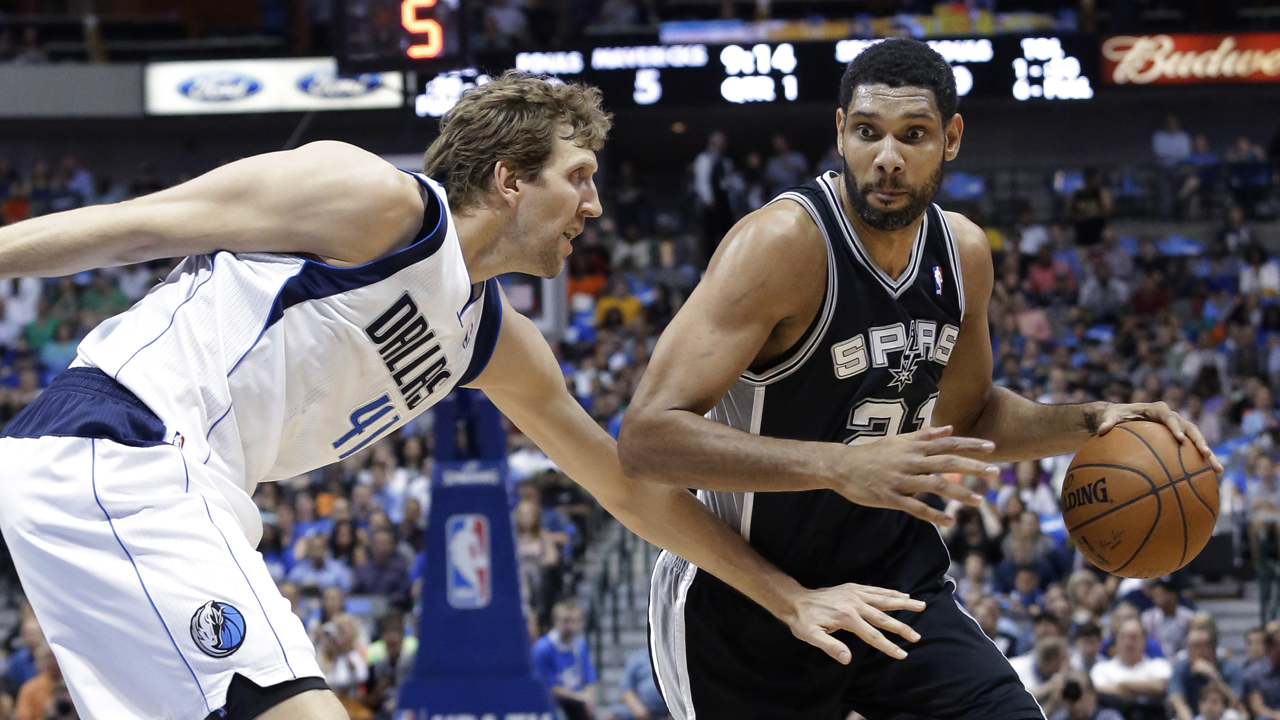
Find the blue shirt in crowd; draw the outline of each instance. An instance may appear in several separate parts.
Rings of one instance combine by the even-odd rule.
[[[668,708],[661,694],[656,685],[648,648],[642,648],[632,655],[626,664],[623,677],[620,684],[620,691],[632,691],[652,715],[661,715],[668,714]]]
[[[597,681],[596,671],[591,661],[588,647],[583,637],[577,637],[566,643],[561,641],[559,632],[554,629],[534,643],[532,651],[533,661],[535,668],[550,688],[557,687],[576,692]]]

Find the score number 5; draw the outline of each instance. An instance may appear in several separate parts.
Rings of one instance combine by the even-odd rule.
[[[407,50],[408,57],[415,59],[429,59],[438,56],[443,48],[443,30],[439,22],[433,19],[422,19],[417,16],[420,8],[430,8],[436,5],[437,0],[402,0],[402,25],[409,33],[426,35],[427,40],[425,44],[419,44],[411,45]]]

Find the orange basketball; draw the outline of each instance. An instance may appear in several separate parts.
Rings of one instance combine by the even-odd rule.
[[[1162,576],[1185,566],[1206,546],[1215,524],[1219,505],[1218,477],[1190,441],[1179,444],[1165,425],[1147,421],[1122,422],[1105,435],[1091,439],[1076,454],[1062,486],[1062,505],[1065,524],[1077,548],[1097,567],[1120,576],[1142,578]]]

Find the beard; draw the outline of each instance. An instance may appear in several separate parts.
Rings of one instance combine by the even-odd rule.
[[[883,182],[859,186],[846,158],[843,162],[843,180],[851,203],[863,222],[875,229],[887,232],[897,231],[907,227],[919,219],[938,192],[943,179],[943,162],[939,162],[936,170],[924,186],[919,188],[906,186],[892,179],[887,179]],[[907,203],[903,208],[896,210],[883,210],[872,205],[867,195],[878,190],[905,191],[907,195]]]

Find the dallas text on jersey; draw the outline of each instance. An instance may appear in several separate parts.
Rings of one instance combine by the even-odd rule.
[[[380,355],[410,410],[415,408],[451,376],[440,343],[431,343],[436,334],[407,292],[398,298],[395,303],[365,328],[366,334],[378,346]],[[427,369],[410,378],[410,374],[436,355],[440,356]],[[425,346],[425,351],[417,352]]]

